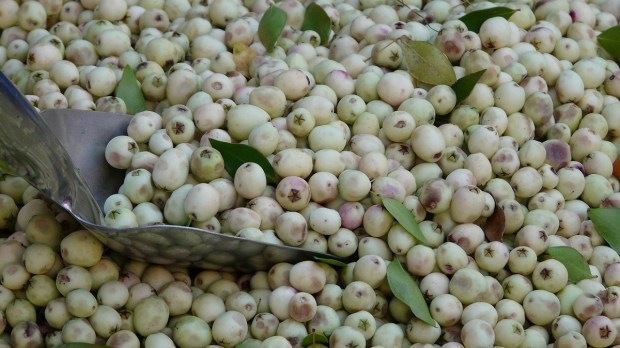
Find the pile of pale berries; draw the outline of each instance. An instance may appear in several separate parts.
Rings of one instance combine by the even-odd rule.
[[[134,115],[126,131],[111,140],[102,161],[127,172],[124,183],[103,207],[108,226],[121,228],[167,223],[356,259],[343,267],[310,260],[295,264],[281,263],[250,275],[139,262],[109,250],[58,206],[48,201],[22,178],[2,174],[0,183],[0,347],[52,347],[71,342],[93,343],[116,347],[372,347],[559,348],[620,346],[620,256],[598,232],[588,213],[591,208],[620,207],[620,182],[613,173],[620,146],[620,68],[617,57],[600,47],[597,36],[619,25],[619,0],[522,0],[505,2],[446,0],[316,0],[332,23],[328,43],[315,30],[303,29],[308,0],[1,0],[0,5],[0,69],[37,109],[66,108],[126,113],[133,102],[114,94],[126,66],[133,70],[147,108]],[[431,43],[450,60],[457,78],[485,70],[466,98],[460,98],[454,85],[429,85],[412,76],[411,53],[402,38]],[[390,262],[399,262],[420,288],[424,300],[413,305],[427,308],[435,325],[413,315],[411,304],[387,281]],[[250,145],[271,163],[275,180],[259,164],[249,161],[230,174],[225,169],[227,154],[212,147],[212,140]],[[273,50],[267,50],[258,35],[261,18],[271,5],[283,9],[287,22]],[[548,247],[572,246],[587,263],[593,277],[571,282],[571,266],[547,256]],[[390,197],[409,209],[426,241],[421,242],[400,225],[381,202]],[[478,31],[458,19],[464,14],[499,6],[517,10],[511,16],[484,18]],[[490,227],[501,234],[489,239]]]

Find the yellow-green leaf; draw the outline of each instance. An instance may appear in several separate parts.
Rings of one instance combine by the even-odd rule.
[[[271,5],[265,12],[259,23],[258,30],[258,36],[261,42],[265,47],[268,52],[272,51],[286,24],[287,16],[286,12],[277,6]]]
[[[485,21],[490,18],[497,17],[502,17],[508,20],[517,10],[509,8],[506,7],[499,6],[473,11],[459,18],[467,27],[468,31],[479,32],[480,28]]]
[[[486,71],[486,68],[477,72],[466,75],[457,80],[452,86],[452,88],[456,95],[456,104],[458,104],[463,100],[467,98],[481,77]]]
[[[566,268],[568,272],[569,281],[575,284],[581,280],[585,279],[589,279],[594,277],[591,273],[587,262],[583,256],[578,251],[571,247],[567,246],[557,246],[555,247],[549,247],[546,252],[552,258],[562,263]]]
[[[330,344],[328,338],[322,333],[318,333],[314,332],[309,334],[302,339],[301,346],[304,347],[314,344],[321,344],[326,345]]]
[[[17,172],[9,165],[5,162],[1,160],[0,161],[0,175],[3,174],[7,174],[15,176],[17,176]]]
[[[249,145],[241,144],[236,144],[224,142],[213,139],[209,139],[211,146],[220,152],[224,159],[224,163],[225,169],[230,176],[234,177],[238,168],[245,163],[252,162],[257,164],[262,168],[265,173],[268,183],[276,183],[276,178],[275,171],[267,159],[257,150]]]
[[[395,260],[390,262],[387,268],[387,278],[390,289],[396,298],[400,300],[408,306],[416,317],[428,324],[436,327],[437,324],[431,315],[427,304],[419,287],[408,272],[403,268],[399,261]]]
[[[331,30],[331,20],[323,8],[319,5],[313,2],[307,7],[305,11],[303,23],[301,29],[304,30],[312,30],[318,33],[320,37],[321,41],[320,45],[324,45],[328,43]]]
[[[410,211],[400,202],[394,199],[390,198],[382,198],[383,205],[386,209],[403,228],[408,231],[411,235],[424,244],[427,244],[427,240],[421,231],[417,222]]]
[[[324,258],[316,256],[315,255],[314,259],[320,262],[334,266],[341,267],[343,267],[347,265],[347,264],[341,261],[333,259],[328,258]]]
[[[122,99],[125,103],[127,109],[127,113],[132,115],[145,110],[146,106],[144,96],[135,76],[134,72],[130,66],[126,65],[123,71],[122,77],[117,86],[115,92],[115,97]]]
[[[604,31],[597,36],[597,41],[600,46],[606,50],[609,54],[615,58],[620,58],[620,24]]]
[[[417,41],[406,38],[400,38],[399,42],[401,46],[408,71],[413,78],[424,83],[432,85],[453,85],[456,81],[456,76],[451,63],[445,54],[432,44],[424,41]]]
[[[589,217],[593,223],[598,233],[615,251],[620,253],[620,208],[595,208],[588,211]]]

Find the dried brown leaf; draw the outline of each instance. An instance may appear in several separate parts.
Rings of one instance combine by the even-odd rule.
[[[485,235],[488,241],[502,241],[503,236],[505,228],[505,215],[502,208],[498,205],[496,205],[493,213],[487,219],[485,224],[483,228]]]

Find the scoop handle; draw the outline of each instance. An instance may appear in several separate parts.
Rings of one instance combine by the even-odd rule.
[[[77,171],[66,151],[36,110],[5,75],[0,72],[0,170],[9,174],[21,176],[44,195],[80,218],[93,222],[100,223],[103,219],[102,213],[95,200]]]

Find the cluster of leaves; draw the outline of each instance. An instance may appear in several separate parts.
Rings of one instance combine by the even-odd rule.
[[[272,52],[286,24],[287,18],[286,12],[277,6],[272,5],[265,12],[259,23],[258,32],[259,39],[263,44],[268,52]],[[321,6],[315,3],[311,3],[305,10],[303,23],[301,29],[305,31],[310,30],[314,31],[320,36],[320,45],[325,45],[329,40],[331,29],[331,20],[327,14]]]

